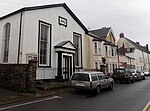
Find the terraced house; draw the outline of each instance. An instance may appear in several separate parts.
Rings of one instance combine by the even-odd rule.
[[[113,73],[113,69],[115,69],[116,68],[118,63],[117,54],[117,46],[115,44],[116,39],[111,28],[111,27],[106,28],[105,26],[104,28],[93,30],[90,31],[86,36],[86,41],[85,39],[86,46],[88,50],[86,52],[87,60],[86,58],[87,64],[86,69],[89,70],[100,70],[106,73]]]
[[[119,58],[120,56],[119,62],[121,66],[121,67],[134,68],[138,70],[149,70],[150,68],[150,62],[149,57],[150,53],[149,51],[148,44],[146,44],[146,46],[139,45],[141,44],[139,42],[135,42],[131,40],[126,37],[125,37],[123,33],[120,33],[120,37],[117,42],[118,46],[120,50],[120,54]],[[122,59],[122,58],[126,58],[127,59]]]
[[[85,58],[83,58],[84,54],[85,45],[84,40],[85,35],[88,31],[86,28],[65,3],[60,4],[55,4],[40,6],[30,7],[26,7],[9,14],[0,18],[0,63],[10,63],[21,64],[28,63],[29,59],[34,59],[38,61],[38,66],[37,70],[36,79],[59,79],[68,80],[72,73],[77,70],[83,69]]]

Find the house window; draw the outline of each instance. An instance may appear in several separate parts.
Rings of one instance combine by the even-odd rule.
[[[50,65],[51,61],[51,33],[50,35],[51,29],[51,25],[47,23],[40,21],[39,36],[39,65],[42,66],[50,66],[51,64]]]
[[[98,42],[98,49],[100,55],[101,53],[101,42]]]
[[[105,53],[107,57],[108,55],[108,50],[106,45],[105,47]]]
[[[94,42],[94,53],[97,54],[101,54],[101,42]]]
[[[81,59],[81,53],[82,49],[81,45],[82,47],[81,34],[75,33],[73,35],[73,42],[77,49],[75,52],[74,60],[75,64],[75,66],[80,66],[79,60],[80,62]]]
[[[114,56],[114,50],[112,48],[112,52],[111,50],[112,53],[112,56]]]
[[[10,34],[10,27],[11,27],[10,23],[6,23],[4,27],[4,38],[3,42],[4,40],[3,53],[3,62],[8,62],[9,48]]]
[[[140,57],[140,62],[142,62],[142,57]]]
[[[113,64],[113,71],[111,72],[114,72],[115,66],[115,64]]]
[[[117,49],[115,49],[115,56],[117,56]]]
[[[97,42],[94,42],[94,53],[97,54],[97,50],[98,46],[97,47]]]
[[[98,62],[95,62],[95,69],[98,70]]]

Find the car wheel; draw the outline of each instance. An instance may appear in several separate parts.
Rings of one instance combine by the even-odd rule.
[[[131,82],[130,78],[129,77],[127,81],[129,85]]]
[[[132,83],[136,82],[135,81],[135,79],[133,77]]]
[[[75,88],[74,90],[75,92],[79,92],[79,89]]]
[[[96,94],[100,94],[101,90],[101,88],[102,87],[98,86],[96,88]]]
[[[110,83],[109,89],[112,90],[113,88],[113,83]]]

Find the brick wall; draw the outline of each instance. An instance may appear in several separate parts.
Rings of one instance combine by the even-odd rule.
[[[6,88],[11,89],[17,91],[22,91],[29,92],[33,91],[35,84],[36,74],[37,62],[33,60],[31,60],[30,59],[29,64],[0,64],[0,86]]]

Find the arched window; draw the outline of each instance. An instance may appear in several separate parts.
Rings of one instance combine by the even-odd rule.
[[[10,34],[10,26],[11,28],[10,23],[6,23],[4,27],[4,37],[3,44],[4,42],[3,49],[3,62],[8,62],[9,46]]]

